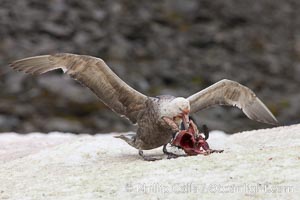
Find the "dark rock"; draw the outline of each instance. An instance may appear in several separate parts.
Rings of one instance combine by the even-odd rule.
[[[0,11],[0,77],[0,112],[2,123],[0,131],[18,131],[22,132],[55,130],[93,133],[100,132],[132,130],[132,126],[107,109],[89,90],[58,72],[38,77],[24,76],[12,71],[5,67],[8,63],[16,59],[36,55],[60,52],[71,52],[81,54],[87,54],[103,58],[120,77],[134,88],[148,95],[158,95],[164,93],[182,96],[188,96],[223,78],[235,80],[253,89],[274,113],[283,124],[291,124],[298,120],[299,109],[300,37],[300,4],[298,0],[263,0],[259,1],[231,0],[225,1],[221,0],[155,1],[98,1],[94,0],[86,1],[75,0],[71,1],[57,0],[50,1],[30,0],[14,1],[2,0]],[[198,113],[195,117],[201,123],[205,123],[212,129],[219,129],[231,132],[252,129],[266,126],[247,119],[238,109],[215,108]]]

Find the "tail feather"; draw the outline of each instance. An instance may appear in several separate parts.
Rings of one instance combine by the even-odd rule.
[[[127,135],[122,134],[122,135],[113,136],[116,138],[119,138],[123,140],[129,144],[130,145],[134,147],[135,147],[135,142],[136,134],[125,134]]]

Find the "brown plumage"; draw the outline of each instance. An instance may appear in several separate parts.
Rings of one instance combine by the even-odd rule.
[[[60,68],[70,76],[89,88],[110,108],[115,112],[126,117],[133,123],[138,125],[138,129],[136,134],[122,135],[118,137],[124,140],[132,146],[140,150],[140,155],[142,155],[141,150],[153,149],[169,143],[174,133],[178,131],[181,122],[187,123],[187,118],[189,113],[194,113],[208,107],[215,105],[225,105],[236,106],[243,110],[246,115],[251,119],[262,122],[272,124],[277,124],[277,120],[260,100],[255,95],[250,89],[233,81],[227,80],[223,80],[187,98],[169,96],[149,97],[140,93],[129,86],[116,75],[105,63],[102,59],[84,55],[80,55],[61,53],[62,54],[46,55],[27,58],[15,61],[10,65],[13,69],[27,73],[34,74],[41,74],[56,69]]]
[[[38,75],[56,69],[60,68],[76,80],[78,80],[81,84],[86,86],[90,89],[109,107],[116,112],[129,118],[133,123],[137,123],[137,114],[139,110],[144,109],[144,103],[147,99],[147,97],[130,87],[115,74],[105,63],[102,59],[89,56],[69,54],[61,53],[63,54],[47,55],[39,56],[22,59],[12,63],[11,67],[16,70],[31,74]]]
[[[276,125],[278,123],[276,119],[268,109],[261,101],[260,99],[256,97],[255,93],[248,88],[236,82],[224,79],[225,80],[220,81],[205,89],[187,98],[190,102],[191,108],[190,114],[194,113],[201,110],[212,106],[217,105],[235,106],[241,109],[245,114],[250,119],[264,123]]]

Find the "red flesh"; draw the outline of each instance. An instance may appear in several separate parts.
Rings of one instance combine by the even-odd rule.
[[[172,145],[182,148],[188,156],[189,155],[208,154],[214,152],[223,152],[221,151],[215,150],[211,150],[206,140],[200,135],[196,126],[193,122],[194,121],[190,120],[188,129],[179,131],[179,132],[176,136],[172,142]]]

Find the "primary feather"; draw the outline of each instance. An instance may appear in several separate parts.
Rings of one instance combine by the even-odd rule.
[[[42,74],[52,70],[61,68],[66,73],[70,75],[70,76],[89,88],[108,106],[113,110],[123,116],[125,116],[130,119],[134,123],[136,123],[138,114],[141,110],[145,108],[145,102],[148,97],[140,93],[132,88],[119,78],[105,63],[102,59],[90,56],[61,53],[62,54],[45,55],[27,58],[15,61],[16,62],[11,63],[11,67],[19,71],[24,71],[25,73],[36,74]]]
[[[241,109],[245,114],[250,119],[265,123],[276,125],[278,124],[277,120],[269,110],[261,101],[255,94],[252,90],[234,81],[224,79],[220,81],[205,89],[188,97],[190,103],[191,109],[191,113],[194,113],[203,109],[216,105],[222,105],[235,106]]]

